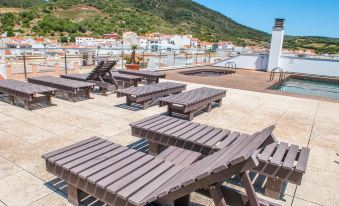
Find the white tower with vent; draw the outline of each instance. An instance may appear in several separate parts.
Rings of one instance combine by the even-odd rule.
[[[275,68],[280,66],[279,62],[281,55],[283,42],[284,40],[284,23],[285,19],[278,18],[276,19],[275,20],[275,24],[273,28],[272,35],[270,51],[269,56],[268,69],[269,71]]]

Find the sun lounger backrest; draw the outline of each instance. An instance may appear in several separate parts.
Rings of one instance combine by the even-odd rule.
[[[117,62],[115,61],[111,61],[103,62],[104,61],[100,62],[98,66],[96,67],[88,74],[87,79],[88,80],[97,80],[97,78],[101,77],[101,78],[105,76],[105,75],[110,73],[110,70],[115,66]]]
[[[230,146],[226,147],[219,151],[202,159],[187,167],[182,170],[163,185],[151,194],[148,198],[158,198],[166,194],[171,191],[175,191],[185,186],[187,186],[205,178],[207,178],[206,181],[210,175],[214,173],[218,173],[228,168],[236,165],[245,161],[254,154],[257,149],[268,139],[271,133],[274,128],[274,125],[252,135],[243,135],[235,140]],[[209,183],[213,185],[213,182]],[[157,195],[162,194],[159,196]]]

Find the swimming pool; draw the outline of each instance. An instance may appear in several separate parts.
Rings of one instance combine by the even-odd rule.
[[[310,77],[306,76],[301,76],[297,75],[295,76],[290,76],[283,80],[282,83],[279,83],[273,86],[272,89],[290,93],[301,94],[316,96],[337,99],[339,99],[339,79],[331,78]]]

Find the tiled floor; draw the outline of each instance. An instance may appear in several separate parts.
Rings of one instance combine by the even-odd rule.
[[[28,111],[16,106],[0,101],[0,206],[5,205],[69,205],[64,192],[50,182],[56,178],[46,172],[44,162],[40,155],[94,135],[103,137],[120,144],[127,145],[137,142],[139,138],[131,137],[129,123],[142,119],[151,115],[165,112],[167,108],[161,108],[154,106],[144,111],[134,107],[126,108],[124,104],[124,98],[117,99],[115,95],[103,96],[94,94],[90,100],[74,103],[58,99],[53,99],[55,106]],[[285,191],[285,196],[277,202],[283,205],[326,205],[330,206],[339,205],[339,109],[339,103],[328,102],[262,93],[232,89],[228,89],[227,97],[223,100],[223,107],[214,109],[209,113],[203,113],[195,118],[194,121],[220,127],[246,132],[254,132],[272,124],[277,124],[274,133],[278,140],[310,147],[311,151],[308,167],[301,186],[288,184]],[[193,194],[191,199],[199,205],[213,205],[212,201],[197,194]],[[188,85],[188,90],[202,86],[194,83]],[[242,189],[235,185],[228,183],[229,186]]]

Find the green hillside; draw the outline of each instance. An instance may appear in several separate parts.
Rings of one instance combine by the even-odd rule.
[[[270,39],[270,34],[244,26],[221,14],[196,3],[190,0],[51,0],[47,1],[41,0],[1,0],[0,7],[18,7],[24,9],[19,13],[12,13],[0,12],[0,32],[7,31],[9,35],[14,35],[15,32],[20,32],[24,35],[46,36],[59,39],[73,41],[75,36],[83,35],[87,32],[92,32],[92,35],[100,36],[105,33],[116,32],[121,35],[123,31],[132,31],[142,34],[150,32],[158,32],[172,34],[176,33],[181,34],[191,34],[195,37],[205,41],[215,42],[220,41],[231,41],[237,45],[267,45]],[[288,37],[284,47],[291,49],[313,49],[318,52],[335,53],[339,53],[339,39],[322,38],[318,37],[311,38],[297,37]]]

